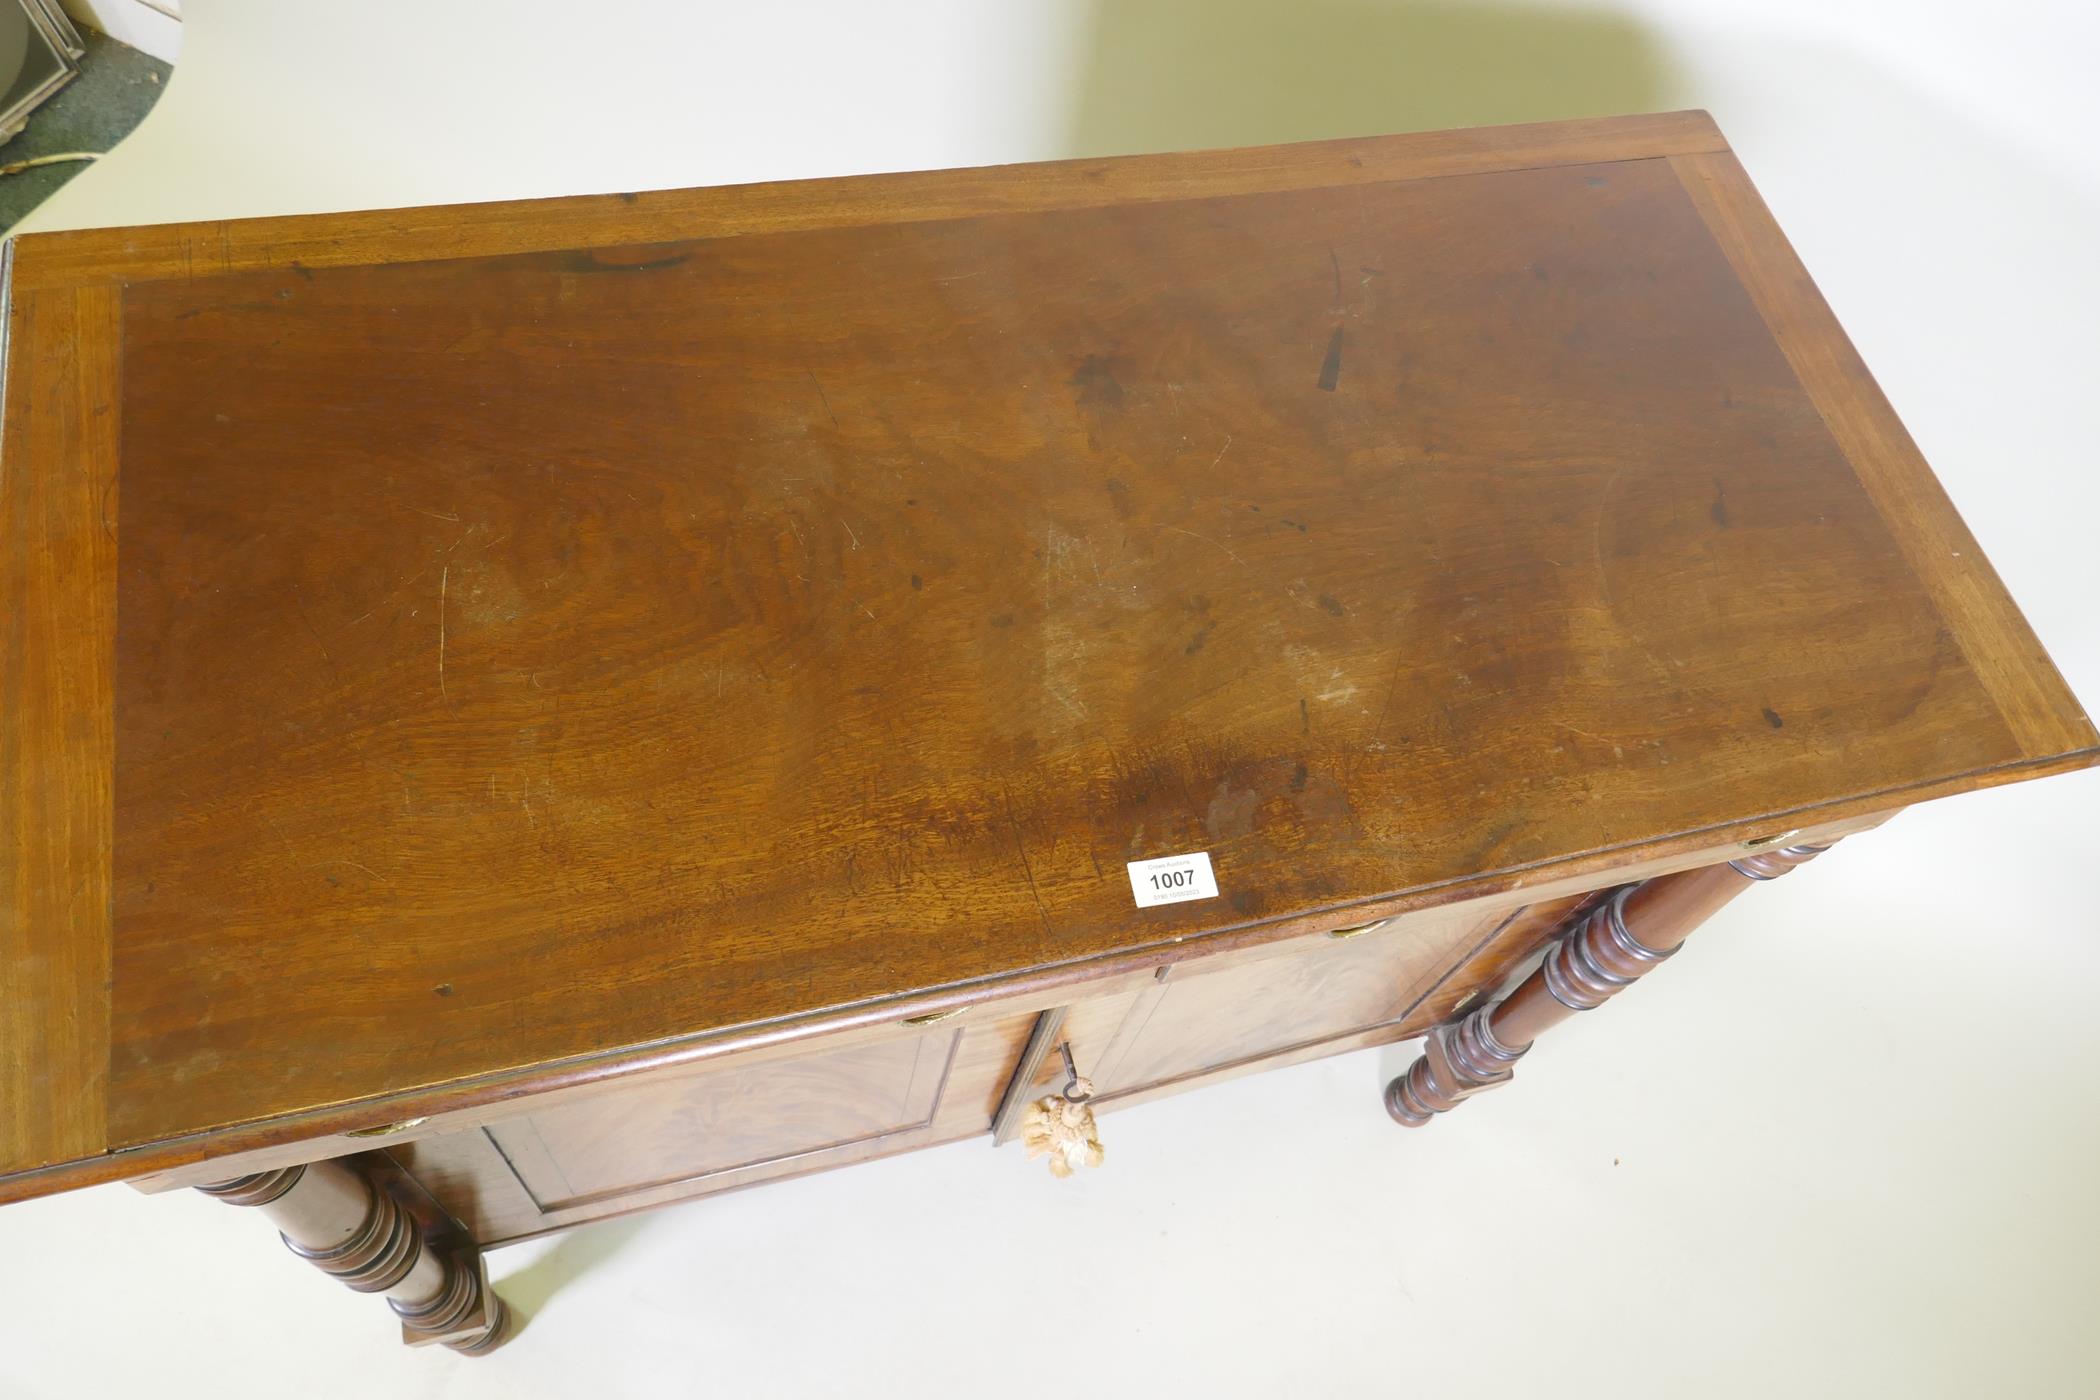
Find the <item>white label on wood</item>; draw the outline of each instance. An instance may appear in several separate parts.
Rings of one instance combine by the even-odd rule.
[[[1208,852],[1196,852],[1127,863],[1127,868],[1136,904],[1139,908],[1217,897],[1219,892]]]

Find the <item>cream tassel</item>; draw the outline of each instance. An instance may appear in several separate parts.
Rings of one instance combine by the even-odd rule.
[[[1069,1045],[1060,1045],[1070,1080],[1062,1094],[1045,1097],[1030,1105],[1025,1114],[1021,1134],[1028,1159],[1047,1155],[1050,1172],[1058,1178],[1068,1178],[1079,1166],[1098,1167],[1103,1164],[1105,1153],[1089,1102],[1094,1091],[1091,1082],[1075,1073]]]

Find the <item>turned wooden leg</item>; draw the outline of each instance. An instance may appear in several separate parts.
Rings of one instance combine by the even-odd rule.
[[[1718,865],[1664,875],[1617,890],[1563,931],[1539,968],[1511,993],[1429,1033],[1422,1057],[1386,1088],[1388,1112],[1404,1126],[1419,1127],[1473,1095],[1509,1082],[1515,1065],[1542,1032],[1582,1011],[1597,1007],[1668,958],[1705,919],[1753,883],[1779,877],[1828,848],[1802,845],[1767,851]]]
[[[198,1189],[230,1204],[259,1208],[279,1226],[286,1247],[357,1291],[384,1294],[401,1321],[404,1341],[413,1346],[437,1342],[475,1356],[494,1349],[504,1339],[509,1319],[505,1305],[489,1287],[480,1252],[467,1242],[447,1244],[426,1239],[421,1225],[403,1205],[355,1161],[325,1161],[240,1177]]]

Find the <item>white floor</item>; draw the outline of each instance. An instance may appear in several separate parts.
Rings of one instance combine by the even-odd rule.
[[[100,1189],[0,1210],[0,1397],[884,1395],[2090,1396],[2100,1392],[2100,920],[2092,897],[2100,774],[2086,773],[1924,807],[1729,910],[1653,981],[1542,1044],[1513,1086],[1415,1134],[1391,1126],[1376,1097],[1402,1053],[1359,1055],[1249,1080],[1107,1119],[1110,1165],[1072,1184],[977,1144],[746,1193],[495,1255],[500,1286],[535,1319],[509,1348],[481,1361],[400,1349],[384,1312],[283,1253],[260,1218],[200,1198]],[[2100,391],[2100,91],[2089,80],[2100,20],[2075,3],[1832,5],[1826,0],[1645,0],[1617,9],[1240,0],[723,6],[188,1],[184,55],[167,98],[132,139],[32,218],[44,227],[660,186],[1696,105],[1713,109],[2074,688],[2100,706]],[[387,52],[407,35],[433,47],[421,58]]]

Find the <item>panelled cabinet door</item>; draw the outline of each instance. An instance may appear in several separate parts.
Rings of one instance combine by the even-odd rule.
[[[607,1093],[492,1126],[487,1131],[541,1211],[562,1211],[645,1190],[820,1154],[931,1127],[942,1085],[961,1038],[961,1030],[938,1027],[920,1034]]]
[[[568,1095],[501,1121],[402,1144],[389,1150],[481,1244],[491,1244],[618,1213],[983,1133],[1034,1019],[1033,1015],[972,1012],[928,1024],[852,1035],[839,1044],[776,1051],[754,1060],[651,1075],[627,1085]]]
[[[1448,1015],[1453,1006],[1499,983],[1585,895],[1515,909],[1435,909],[1406,914],[1360,930],[1350,928],[1170,968],[1144,992],[1113,1008],[1074,1007],[1068,1035],[1079,1069],[1093,1080],[1097,1100],[1107,1105],[1270,1062],[1304,1058],[1401,1039]],[[1055,1091],[1063,1068],[1054,1057],[1037,1069],[1031,1093]]]

